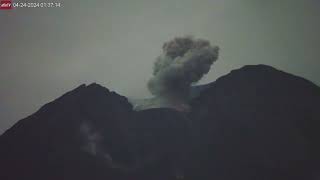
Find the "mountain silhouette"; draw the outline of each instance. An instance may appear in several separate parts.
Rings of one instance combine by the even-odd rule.
[[[37,112],[21,120],[0,136],[0,180],[32,179],[37,180],[98,180],[102,179],[119,180],[169,180],[173,179],[204,180],[214,179],[219,180],[316,180],[320,178],[320,131],[320,88],[308,80],[286,73],[265,65],[251,65],[235,70],[207,85],[193,87],[190,100],[191,110],[187,112],[181,112],[168,108],[154,108],[135,112],[127,98],[96,84],[82,85],[40,108]]]

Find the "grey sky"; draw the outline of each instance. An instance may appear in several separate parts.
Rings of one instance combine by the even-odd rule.
[[[0,10],[0,55],[0,134],[18,120],[31,114],[44,104],[83,83],[97,82],[123,95],[136,98],[143,98],[150,95],[145,84],[152,75],[152,67],[155,57],[160,54],[162,43],[175,36],[188,35],[193,35],[197,38],[204,38],[221,47],[220,57],[210,72],[200,83],[210,82],[234,69],[247,64],[267,64],[294,74],[304,77],[320,85],[320,61],[319,57],[320,47],[320,0],[162,0],[95,0],[87,1],[71,0],[67,2],[61,2],[63,7],[50,9],[39,8],[33,9],[17,9],[6,11]]]

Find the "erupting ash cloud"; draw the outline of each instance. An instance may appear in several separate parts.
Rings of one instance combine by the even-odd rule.
[[[189,36],[184,37],[177,37],[170,41],[164,43],[162,48],[163,52],[156,60],[154,64],[153,74],[154,76],[148,81],[148,88],[152,94],[157,98],[161,105],[175,108],[179,110],[188,108],[187,102],[191,85],[199,81],[204,75],[208,73],[212,64],[218,59],[219,47],[210,45],[209,41],[201,39],[195,39]]]

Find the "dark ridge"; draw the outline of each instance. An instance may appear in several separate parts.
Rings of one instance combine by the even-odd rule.
[[[198,97],[193,100],[191,117],[198,141],[198,155],[194,159],[195,166],[200,167],[198,172],[194,172],[193,176],[205,175],[209,179],[243,179],[249,180],[262,179],[284,180],[313,179],[315,173],[319,172],[319,155],[320,145],[319,141],[320,115],[319,109],[320,105],[320,88],[311,82],[304,79],[278,70],[269,66],[259,65],[255,66],[246,66],[240,69],[236,70],[212,83]]]
[[[246,74],[247,76],[251,75],[252,76],[258,76],[261,78],[265,75],[278,74],[279,77],[284,76],[282,77],[287,77],[287,79],[295,79],[295,81],[300,81],[301,83],[305,82],[303,83],[309,84],[310,88],[318,89],[317,88],[318,86],[312,82],[306,79],[277,69],[271,66],[260,64],[258,65],[247,65],[239,69],[233,70],[230,73],[219,78],[216,81],[206,84],[194,86],[192,87],[190,92],[191,96],[191,100],[199,96],[205,90],[210,87],[214,86],[221,81],[223,81],[226,79],[234,78],[239,75],[242,76]]]
[[[91,143],[87,138],[96,136],[100,136],[105,139],[101,142],[97,142],[97,146],[103,151],[108,147],[108,154],[113,157],[113,161],[118,162],[130,161],[130,155],[128,151],[128,143],[126,131],[126,120],[130,119],[132,112],[132,106],[128,102],[126,98],[115,93],[97,84],[93,84],[88,86],[82,85],[41,108],[38,112],[20,121],[0,137],[0,166],[1,168],[0,179],[96,179],[107,179],[113,176],[118,171],[111,171],[111,165],[103,156],[106,154],[94,153],[88,153],[85,149]],[[87,135],[80,129],[85,125],[91,128]]]

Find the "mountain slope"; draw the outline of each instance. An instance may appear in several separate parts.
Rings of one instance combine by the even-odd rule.
[[[101,159],[100,154],[91,150],[90,144],[97,143],[98,139],[90,139],[92,132],[82,132],[83,126],[93,126],[95,131],[106,137],[114,136],[118,142],[114,143],[114,139],[104,139],[99,145],[101,149],[108,147],[108,151],[115,160],[124,161],[128,161],[127,143],[123,133],[126,123],[122,122],[130,117],[131,112],[131,105],[127,102],[125,98],[110,92],[107,89],[95,84],[86,87],[83,85],[41,108],[38,112],[20,121],[0,137],[0,149],[1,169],[4,170],[0,179],[94,179],[95,175],[99,175],[101,179],[112,176],[106,167],[106,162]],[[103,127],[108,127],[107,131],[99,129]]]
[[[311,179],[314,173],[319,171],[319,139],[320,115],[319,111],[320,103],[320,88],[306,80],[277,70],[268,66],[260,65],[256,66],[247,66],[233,72],[219,79],[204,90],[198,98],[192,102],[192,117],[198,138],[202,140],[199,152],[200,157],[194,158],[201,170],[196,175],[205,175],[213,179],[274,179]]]

